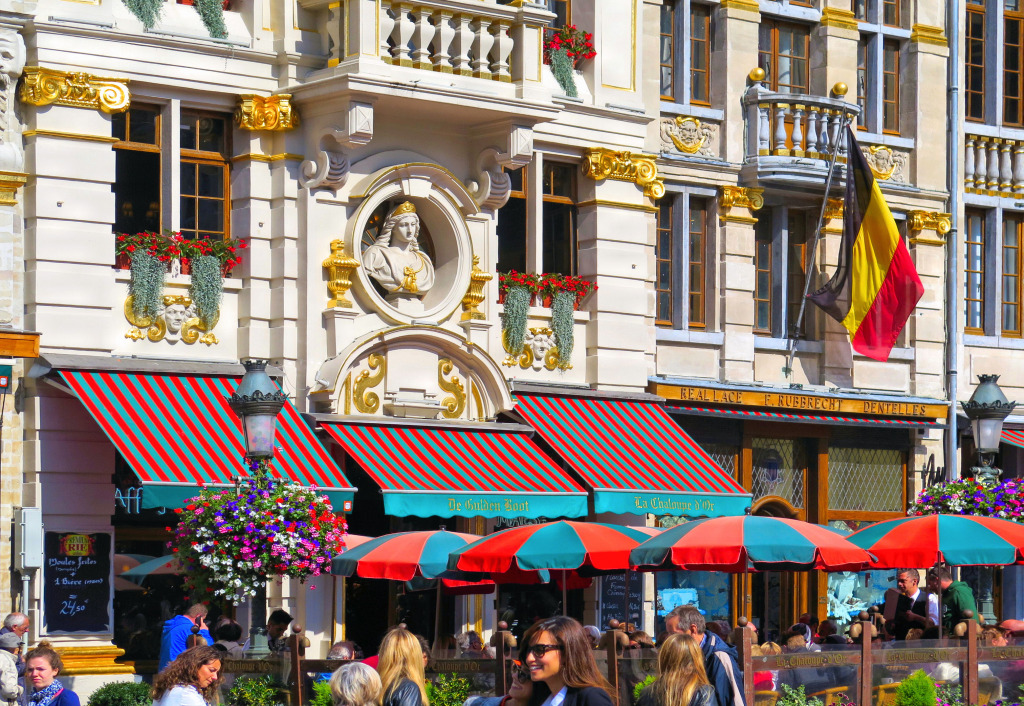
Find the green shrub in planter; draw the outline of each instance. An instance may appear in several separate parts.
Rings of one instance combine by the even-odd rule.
[[[92,693],[87,702],[87,706],[151,706],[150,686],[144,683],[128,682],[107,683]]]
[[[318,681],[313,684],[313,696],[310,702],[310,706],[333,706],[333,701],[330,686],[328,681]]]
[[[917,670],[903,680],[896,691],[895,702],[897,706],[931,706],[936,703],[936,691],[934,681],[922,670]]]
[[[237,679],[228,694],[226,701],[229,706],[276,706],[280,701],[277,690],[273,684],[272,678],[268,675],[259,677],[242,676]]]

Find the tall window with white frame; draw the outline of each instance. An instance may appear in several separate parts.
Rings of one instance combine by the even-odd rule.
[[[709,199],[702,196],[677,194],[664,196],[660,201],[656,219],[657,239],[655,249],[656,271],[656,323],[660,326],[704,331],[707,327],[707,304]]]
[[[905,29],[901,0],[877,0],[877,2],[855,2],[855,14],[859,22],[860,38],[858,46],[857,85],[857,98],[861,111],[858,127],[873,133],[900,134],[900,87],[902,52],[911,32]]]
[[[660,92],[662,100],[683,104],[711,106],[711,85],[712,6],[691,0],[665,0],[661,6],[659,58],[660,66]]]
[[[1001,331],[1003,336],[1018,338],[1022,335],[1021,305],[1022,297],[1022,253],[1024,249],[1024,215],[1018,214],[1005,214],[1003,222],[1003,234],[1001,260],[1002,267],[1001,298]]]
[[[773,246],[772,230],[773,226],[770,214],[761,214],[755,226],[755,245],[754,264],[755,270],[754,293],[754,325],[753,330],[756,335],[771,336],[773,327],[773,290],[772,254]]]
[[[656,221],[656,246],[655,250],[656,272],[656,325],[670,327],[675,325],[674,312],[674,303],[676,274],[674,264],[676,250],[673,236],[674,210],[674,197],[667,195],[660,200]]]
[[[975,209],[966,209],[965,214],[965,261],[964,265],[965,277],[965,315],[964,332],[968,334],[983,335],[985,331],[985,319],[986,309],[985,305],[986,215],[984,211]]]

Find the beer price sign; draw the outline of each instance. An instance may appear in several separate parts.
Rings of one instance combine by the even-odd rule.
[[[111,535],[107,533],[46,532],[44,546],[44,624],[46,633],[109,633],[111,629]]]

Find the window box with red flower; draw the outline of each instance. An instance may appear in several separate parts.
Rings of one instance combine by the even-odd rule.
[[[544,62],[550,65],[553,76],[566,95],[574,98],[579,96],[573,72],[579,69],[583,62],[597,55],[593,45],[593,35],[577,28],[575,25],[568,25],[549,31],[544,44]]]

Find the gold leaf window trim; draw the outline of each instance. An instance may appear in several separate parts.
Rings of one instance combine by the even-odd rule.
[[[626,151],[615,151],[602,148],[591,148],[584,151],[583,174],[597,181],[609,179],[632,182],[643,189],[645,195],[653,199],[660,199],[665,193],[663,178],[659,176],[654,155],[637,154]]]

